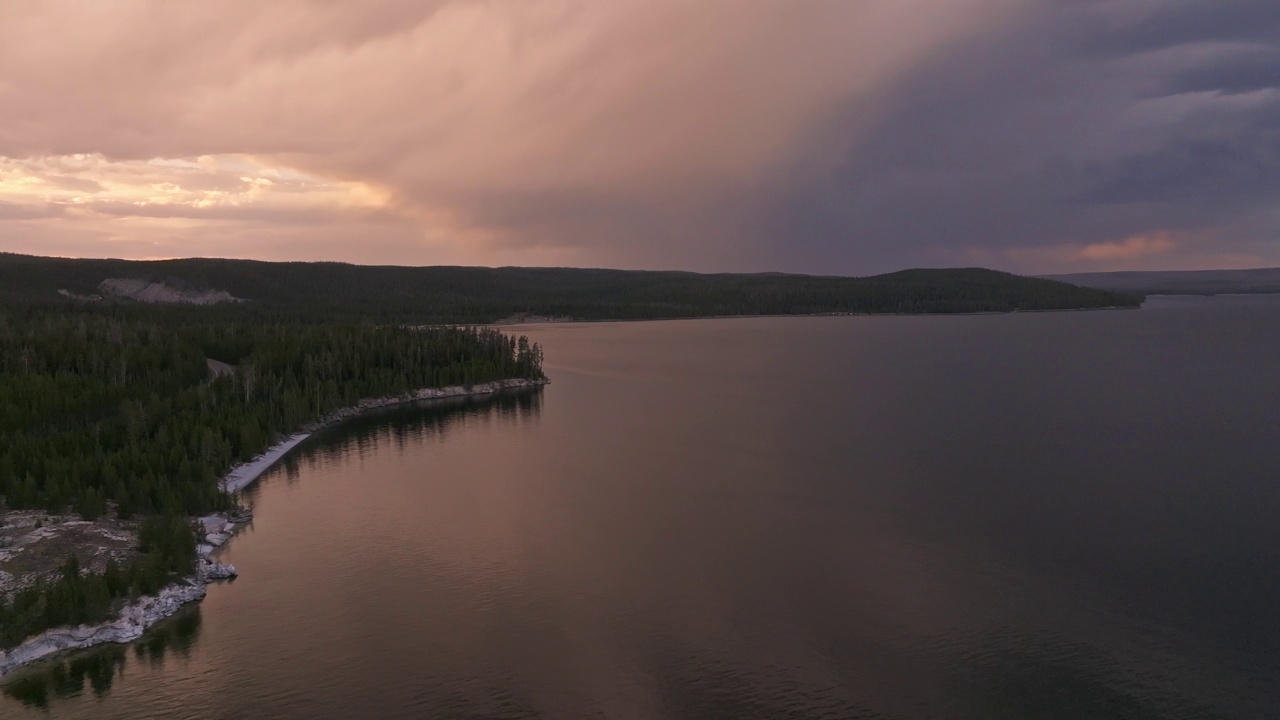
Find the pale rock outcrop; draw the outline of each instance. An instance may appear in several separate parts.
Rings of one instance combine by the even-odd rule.
[[[200,578],[190,578],[183,582],[166,586],[155,597],[145,597],[124,607],[116,619],[103,625],[53,629],[29,639],[7,652],[0,651],[0,677],[18,667],[64,651],[87,648],[106,643],[127,643],[138,639],[151,627],[161,620],[172,615],[185,604],[203,598],[206,593],[205,586]]]
[[[201,571],[206,581],[210,581],[234,578],[238,575],[235,565],[219,563],[208,559],[201,560]]]
[[[199,522],[206,533],[217,532],[223,532],[229,523],[228,519],[221,515],[215,514],[199,518]]]

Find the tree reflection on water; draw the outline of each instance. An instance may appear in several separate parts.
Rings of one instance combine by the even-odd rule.
[[[87,684],[95,696],[101,697],[110,690],[116,678],[124,674],[128,655],[125,646],[111,644],[88,649],[57,660],[30,668],[3,686],[4,694],[28,706],[47,709],[53,699],[63,699],[81,696]],[[134,654],[138,662],[145,662],[151,667],[161,666],[171,651],[181,657],[188,657],[198,640],[201,624],[200,606],[193,604],[151,630],[134,644]]]

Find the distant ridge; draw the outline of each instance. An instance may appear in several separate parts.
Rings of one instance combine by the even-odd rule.
[[[103,290],[124,287],[142,300],[155,299],[158,284],[166,301],[232,299],[245,301],[206,305],[193,311],[208,313],[250,313],[320,320],[367,320],[412,323],[490,323],[513,317],[568,318],[578,320],[630,320],[722,316],[893,313],[902,314],[1037,311],[1140,306],[1141,295],[1084,288],[1065,283],[978,268],[909,270],[863,278],[778,274],[722,274],[558,268],[522,268],[361,266],[328,262],[269,262],[215,259],[144,261],[51,258],[0,253],[0,300],[27,302],[75,302],[117,306],[132,303]]]
[[[1232,270],[1152,271],[1135,271],[1054,275],[1040,276],[1046,279],[1055,280],[1102,290],[1138,293],[1147,295],[1164,294],[1211,295],[1220,294],[1257,294],[1280,293],[1280,268]]]

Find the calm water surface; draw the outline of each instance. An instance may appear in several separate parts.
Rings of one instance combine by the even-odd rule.
[[[531,327],[525,330],[545,345],[552,385],[539,395],[393,412],[362,419],[315,438],[246,495],[257,516],[222,555],[243,573],[140,645],[78,656],[73,663],[28,674],[0,698],[2,718],[1153,718],[1280,718],[1280,298],[1155,299],[1142,311],[953,317],[759,319]]]

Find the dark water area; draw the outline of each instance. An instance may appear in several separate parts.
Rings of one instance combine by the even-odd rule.
[[[380,413],[318,435],[246,493],[256,518],[221,555],[242,574],[138,646],[106,649],[24,675],[0,697],[2,718],[1052,718],[1280,718],[1280,297],[1155,298],[1141,311],[946,317],[792,318],[523,327],[545,346],[552,383],[543,393]]]

